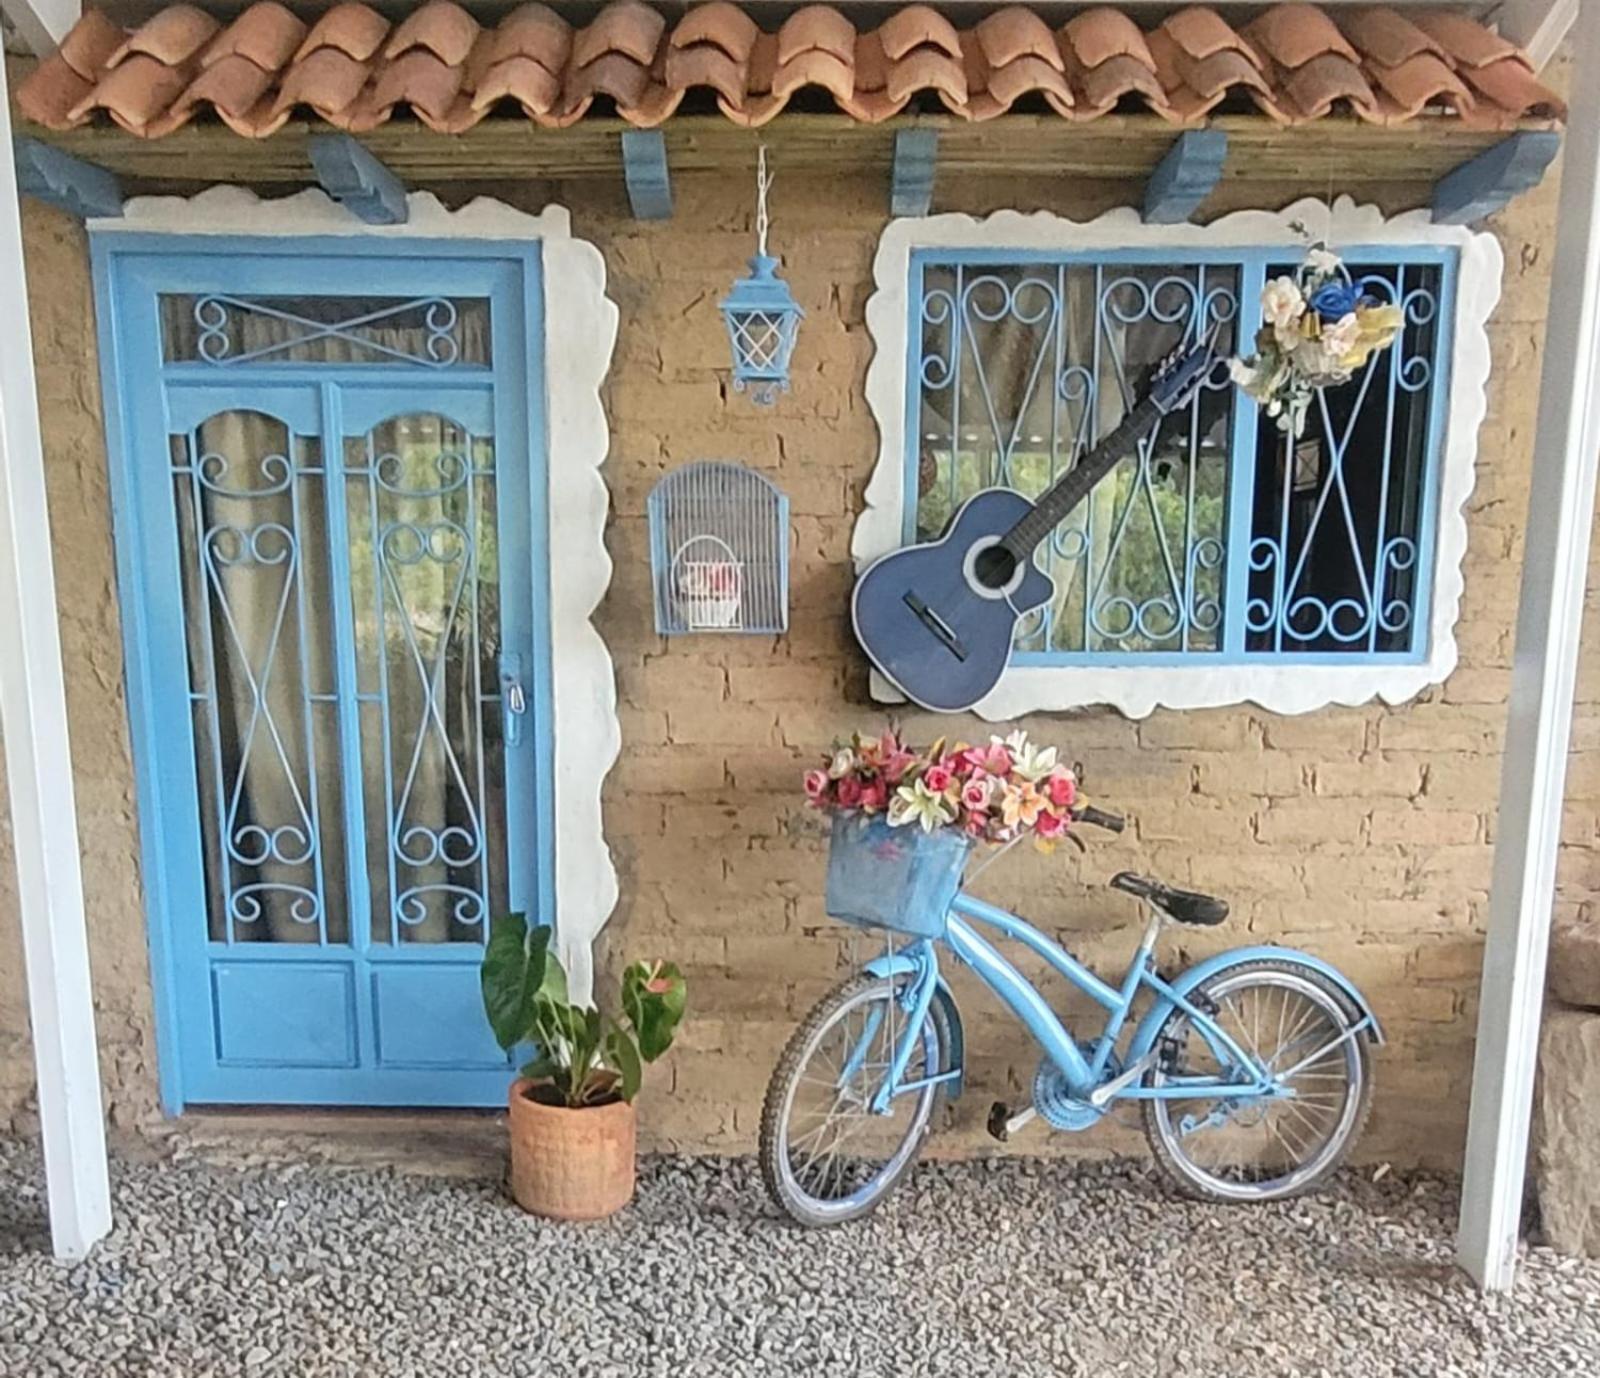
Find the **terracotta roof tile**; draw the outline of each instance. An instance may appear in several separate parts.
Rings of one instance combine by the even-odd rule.
[[[1440,58],[1431,52],[1419,52],[1392,67],[1374,63],[1367,66],[1379,95],[1379,106],[1387,123],[1413,118],[1430,105],[1443,105],[1457,111],[1470,111],[1476,102],[1466,86]]]
[[[1445,50],[1422,29],[1395,10],[1384,6],[1345,12],[1340,15],[1341,26],[1353,43],[1371,60],[1391,66],[1397,66],[1425,52],[1441,59],[1447,56]]]
[[[886,56],[892,61],[897,61],[923,46],[930,46],[953,58],[961,57],[960,37],[951,23],[926,5],[912,4],[894,13],[876,31]]]
[[[1326,13],[1310,4],[1282,4],[1264,12],[1251,21],[1243,31],[1244,35],[1278,65],[1291,70],[1301,68],[1324,54],[1336,54],[1355,64],[1359,63],[1359,56]]]
[[[273,75],[290,60],[306,36],[307,28],[303,22],[274,0],[267,0],[252,6],[214,38],[201,55],[200,66],[206,69],[235,56],[249,61],[265,74]]]
[[[1330,114],[1340,102],[1347,102],[1356,113],[1372,119],[1377,115],[1377,101],[1358,64],[1335,52],[1323,52],[1288,73],[1282,87],[1294,116],[1301,121],[1315,120]]]
[[[1524,116],[1560,120],[1566,117],[1566,105],[1551,91],[1539,82],[1526,63],[1517,56],[1479,66],[1462,68],[1460,74],[1480,97],[1479,107],[1488,121],[1500,125],[1507,125]]]
[[[409,14],[393,31],[384,47],[383,56],[392,62],[415,49],[426,49],[446,64],[457,68],[465,64],[479,35],[480,26],[468,12],[450,0],[430,0],[427,4]]]
[[[389,32],[389,22],[365,4],[351,2],[337,5],[322,16],[313,26],[295,55],[294,62],[298,63],[322,47],[336,49],[359,61],[365,62],[376,56]]]
[[[1009,7],[988,16],[977,24],[972,33],[986,63],[992,68],[998,69],[1028,57],[1042,59],[1058,72],[1066,70],[1055,37],[1044,21],[1031,11],[1018,7]]]
[[[1436,42],[1458,66],[1479,67],[1509,58],[1526,60],[1516,46],[1465,16],[1445,11],[1424,10],[1415,14],[1409,22]]]
[[[573,67],[580,69],[611,54],[621,54],[646,67],[652,62],[666,27],[666,22],[660,13],[637,0],[615,0],[575,36],[572,58]]]
[[[544,116],[552,111],[560,97],[561,84],[559,75],[532,58],[516,56],[501,61],[491,66],[472,94],[472,108],[481,113],[486,112],[502,99],[516,99],[530,117]]]
[[[854,26],[836,10],[824,5],[811,5],[797,11],[786,19],[778,30],[776,60],[780,66],[790,61],[802,52],[814,49],[828,53],[846,63],[853,62],[858,36]]]
[[[1209,5],[1191,5],[1144,29],[1130,14],[1105,4],[1080,12],[1054,32],[1026,5],[1008,5],[963,28],[926,4],[908,4],[863,29],[833,5],[809,4],[769,33],[732,0],[693,4],[673,23],[641,0],[613,0],[578,29],[542,3],[525,3],[486,28],[455,0],[430,0],[395,25],[365,3],[341,3],[306,28],[280,0],[257,0],[224,28],[194,5],[173,5],[130,32],[92,9],[16,89],[17,108],[28,121],[59,130],[106,118],[143,137],[157,138],[193,119],[220,119],[243,136],[265,137],[302,110],[340,128],[361,131],[396,118],[414,118],[431,129],[455,133],[495,114],[518,113],[545,126],[569,126],[605,100],[628,122],[646,127],[670,118],[693,89],[712,92],[726,118],[746,126],[764,125],[807,91],[807,109],[827,100],[856,121],[877,122],[909,109],[943,108],[972,121],[996,118],[1025,100],[1041,100],[1065,118],[1092,119],[1116,109],[1147,110],[1180,125],[1250,102],[1274,119],[1294,124],[1339,113],[1382,124],[1442,113],[1488,128],[1564,118],[1565,110],[1520,51],[1464,15],[1432,9],[1406,13],[1384,6],[1330,13],[1310,4],[1278,4],[1238,30]]]
[[[1225,50],[1245,48],[1247,46],[1239,33],[1221,18],[1216,11],[1204,6],[1192,6],[1165,18],[1157,31],[1164,33],[1185,52],[1197,60]]]
[[[16,108],[25,119],[46,128],[68,129],[91,119],[93,95],[97,82],[78,73],[58,51],[42,60],[38,67],[15,89]],[[81,108],[85,112],[80,115],[74,114]]]
[[[1154,61],[1142,32],[1130,17],[1120,11],[1102,6],[1077,15],[1063,27],[1062,36],[1084,68],[1094,69],[1118,57],[1131,58],[1153,73]]]
[[[717,47],[738,63],[747,63],[761,31],[759,25],[729,0],[709,0],[690,9],[673,31],[669,41],[674,50],[703,44]]]
[[[90,10],[85,12],[63,40],[56,54],[70,69],[83,79],[91,81],[107,66],[126,38],[126,32],[99,11]]]
[[[294,63],[285,74],[272,108],[274,115],[286,117],[298,106],[305,106],[325,120],[345,128],[345,112],[353,108],[369,77],[372,64],[352,57],[343,47],[329,46],[320,48]]]
[[[132,133],[143,136],[148,126],[166,113],[188,84],[189,66],[170,66],[150,54],[134,53],[112,67],[93,89],[68,114],[68,119],[77,124],[97,110],[104,110],[120,125]]]

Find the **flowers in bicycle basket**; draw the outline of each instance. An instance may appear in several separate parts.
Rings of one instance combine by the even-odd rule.
[[[1029,835],[1046,850],[1066,834],[1078,790],[1074,771],[1059,762],[1056,747],[1037,748],[1021,730],[980,745],[952,744],[943,739],[920,751],[906,745],[892,727],[875,739],[857,734],[828,754],[825,765],[805,772],[804,787],[810,805],[825,812],[855,812],[867,816],[885,815],[890,826],[957,830],[975,839],[1002,844]]]
[[[1274,418],[1279,431],[1301,436],[1314,395],[1325,387],[1344,383],[1376,353],[1391,345],[1404,324],[1401,307],[1379,301],[1354,282],[1338,255],[1319,245],[1310,249],[1295,276],[1280,276],[1267,282],[1261,293],[1262,324],[1255,337],[1255,356],[1230,361],[1231,377]]]

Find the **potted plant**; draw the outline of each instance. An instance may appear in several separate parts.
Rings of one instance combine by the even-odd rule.
[[[620,986],[621,1020],[569,1001],[565,971],[551,949],[552,930],[548,925],[528,926],[523,915],[514,912],[493,922],[480,975],[485,1011],[496,1039],[505,1050],[531,1044],[535,1054],[510,1089],[511,1191],[518,1204],[532,1213],[562,1219],[596,1219],[615,1213],[632,1199],[635,1182],[635,1097],[641,1085],[643,1064],[657,1060],[669,1047],[685,1010],[686,984],[676,965],[635,961],[623,971]]]

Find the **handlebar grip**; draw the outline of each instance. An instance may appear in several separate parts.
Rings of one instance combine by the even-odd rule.
[[[1122,833],[1127,823],[1123,816],[1111,813],[1089,806],[1084,806],[1073,814],[1077,821],[1101,828],[1114,833]]]

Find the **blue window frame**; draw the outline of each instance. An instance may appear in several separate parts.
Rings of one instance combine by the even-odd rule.
[[[165,1106],[236,1102],[418,1105],[503,1103],[511,1066],[482,1019],[476,974],[491,914],[509,906],[554,919],[541,253],[538,243],[411,239],[182,237],[107,232],[93,241],[118,564]]]
[[[1393,348],[1377,356],[1346,385],[1322,394],[1300,438],[1286,437],[1219,369],[1186,410],[1173,414],[1046,540],[1038,557],[1057,585],[1057,599],[1018,627],[1015,665],[1141,666],[1246,663],[1416,663],[1426,659],[1443,428],[1453,321],[1456,251],[1448,246],[1344,248],[1345,261],[1366,292],[1403,307],[1406,326]],[[1299,266],[1295,252],[1281,247],[1060,252],[922,248],[910,256],[904,541],[932,540],[966,497],[997,483],[1035,495],[1121,420],[1149,368],[1182,342],[1220,322],[1224,349],[1247,351],[1258,327],[1262,284]]]

